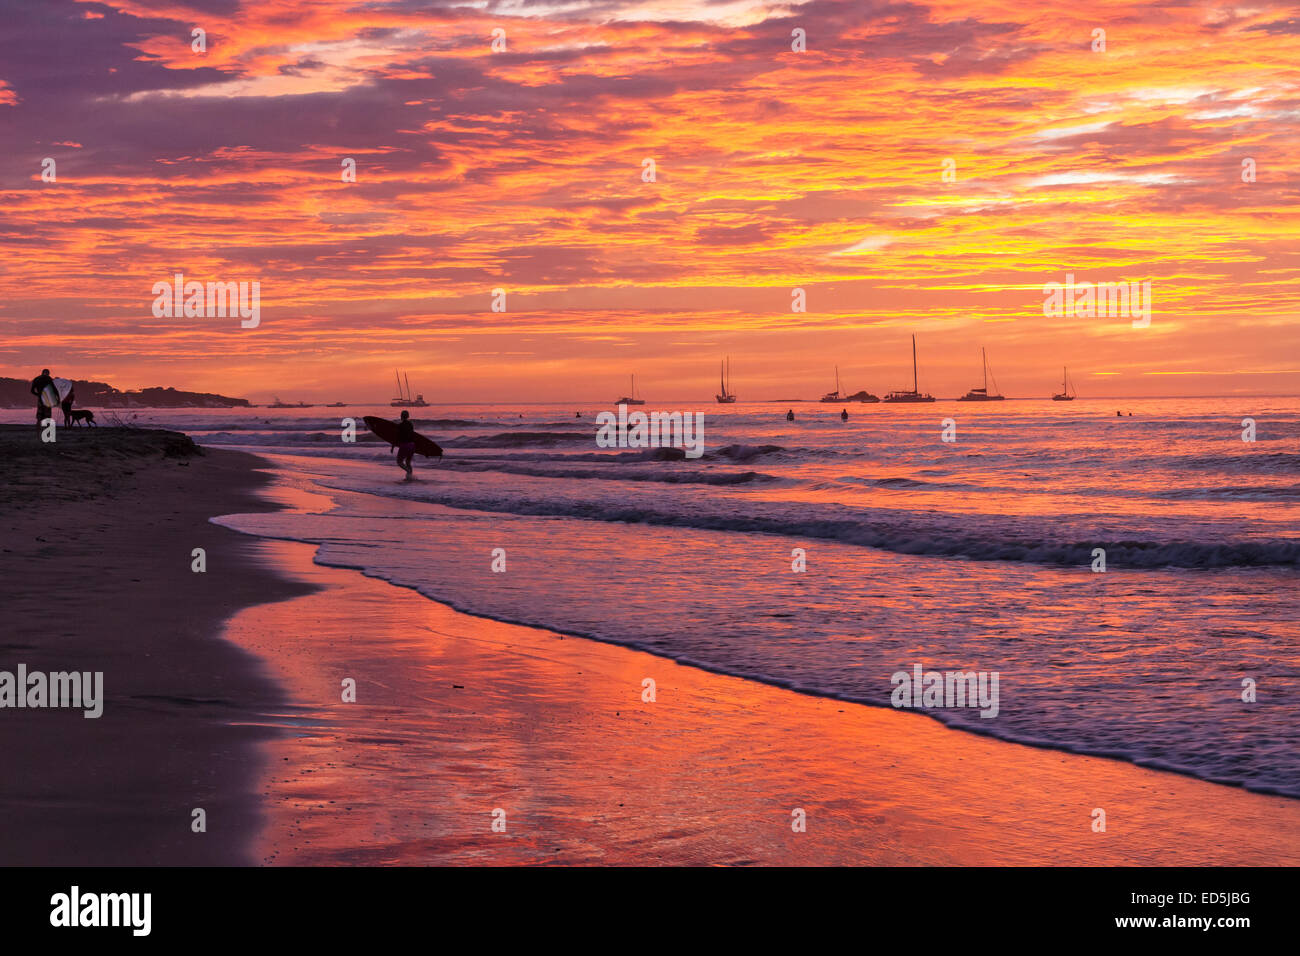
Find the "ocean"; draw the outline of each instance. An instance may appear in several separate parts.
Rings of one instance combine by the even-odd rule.
[[[926,710],[947,725],[1011,741],[1115,758],[1266,792],[1300,798],[1300,415],[1291,398],[1034,401],[916,405],[662,404],[640,409],[703,413],[704,454],[693,461],[652,449],[599,448],[594,418],[609,405],[441,405],[411,411],[419,429],[447,449],[439,464],[416,458],[417,482],[404,483],[388,449],[359,424],[362,414],[397,415],[387,407],[333,409],[143,410],[121,413],[123,420],[184,430],[202,444],[254,451],[267,457],[282,483],[323,495],[314,508],[215,519],[248,534],[315,543],[318,563],[356,569],[474,614],[643,649],[693,665],[793,689],[876,706],[890,706],[893,673],[913,670],[998,672],[1001,704],[992,719],[969,707]],[[345,417],[357,419],[358,442],[341,440]],[[1256,422],[1255,442],[1241,440],[1246,416]],[[955,441],[941,441],[944,418],[955,423]],[[1105,571],[1094,570],[1097,548],[1105,551]]]

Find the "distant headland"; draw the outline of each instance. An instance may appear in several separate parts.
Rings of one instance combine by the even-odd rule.
[[[250,407],[249,400],[207,393],[180,390],[170,387],[152,387],[136,390],[121,391],[105,383],[73,379],[77,407],[102,408],[170,408],[185,407],[210,408]],[[0,377],[0,406],[12,408],[33,406],[34,399],[30,392],[30,379]]]

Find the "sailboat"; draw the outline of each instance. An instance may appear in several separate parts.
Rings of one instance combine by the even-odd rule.
[[[406,377],[405,389],[403,389],[403,377],[401,372],[394,372],[397,379],[399,396],[390,402],[390,407],[427,407],[428,403],[424,399],[422,392],[412,399],[409,383],[409,376]]]
[[[913,389],[909,391],[897,390],[891,392],[884,397],[883,402],[890,403],[931,403],[935,401],[934,397],[928,394],[923,394],[918,391],[917,384],[917,368],[915,335],[912,336],[914,381]]]
[[[1077,397],[1072,384],[1068,378],[1067,368],[1063,367],[1063,375],[1062,392],[1052,395],[1052,400],[1057,401],[1068,401],[1073,400]]]
[[[997,401],[1004,400],[1004,396],[996,392],[997,386],[994,380],[994,386],[995,392],[991,395],[988,390],[989,370],[984,348],[981,349],[983,363],[984,377],[984,387],[972,388],[965,395],[957,400],[962,401]]]
[[[631,375],[631,391],[630,395],[621,398],[617,400],[616,405],[645,405],[645,400],[636,397],[635,382],[635,376]]]
[[[845,400],[840,392],[840,384],[838,374],[838,368],[836,365],[835,371],[836,389],[822,396],[819,401],[823,403],[839,403]]]
[[[737,396],[729,391],[729,357],[727,357],[725,363],[720,369],[720,382],[721,392],[716,397],[718,404],[732,404],[736,402]]]

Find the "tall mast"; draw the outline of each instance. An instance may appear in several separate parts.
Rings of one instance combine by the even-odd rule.
[[[914,365],[914,387],[912,391],[914,394],[918,393],[917,369],[915,336],[914,333],[912,337]]]
[[[982,346],[982,356],[984,375],[984,390],[987,395],[987,384],[988,380],[987,363],[985,350]]]
[[[836,393],[837,397],[840,392],[840,385],[838,375],[838,365],[835,367]]]
[[[412,393],[409,386],[409,374],[405,376],[406,378],[406,396],[407,400],[411,400],[412,396]]]

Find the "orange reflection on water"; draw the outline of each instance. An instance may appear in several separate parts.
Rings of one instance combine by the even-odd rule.
[[[996,863],[1154,864],[1300,861],[1300,804],[1111,761],[1013,745],[945,728],[926,717],[812,697],[680,665],[642,652],[463,615],[417,594],[346,571],[310,565],[311,545],[263,541],[269,559],[323,589],[304,597],[245,610],[230,622],[228,637],[265,658],[303,711],[280,719],[287,734],[269,744],[265,780],[267,820],[258,855],[269,863],[669,863],[673,864]],[[1090,832],[1094,807],[1106,808],[1108,833]],[[341,681],[356,679],[357,702],[341,703]],[[793,809],[807,811],[807,832],[791,831]],[[644,679],[656,681],[656,702],[642,702]],[[506,832],[491,831],[495,809],[505,810]]]

